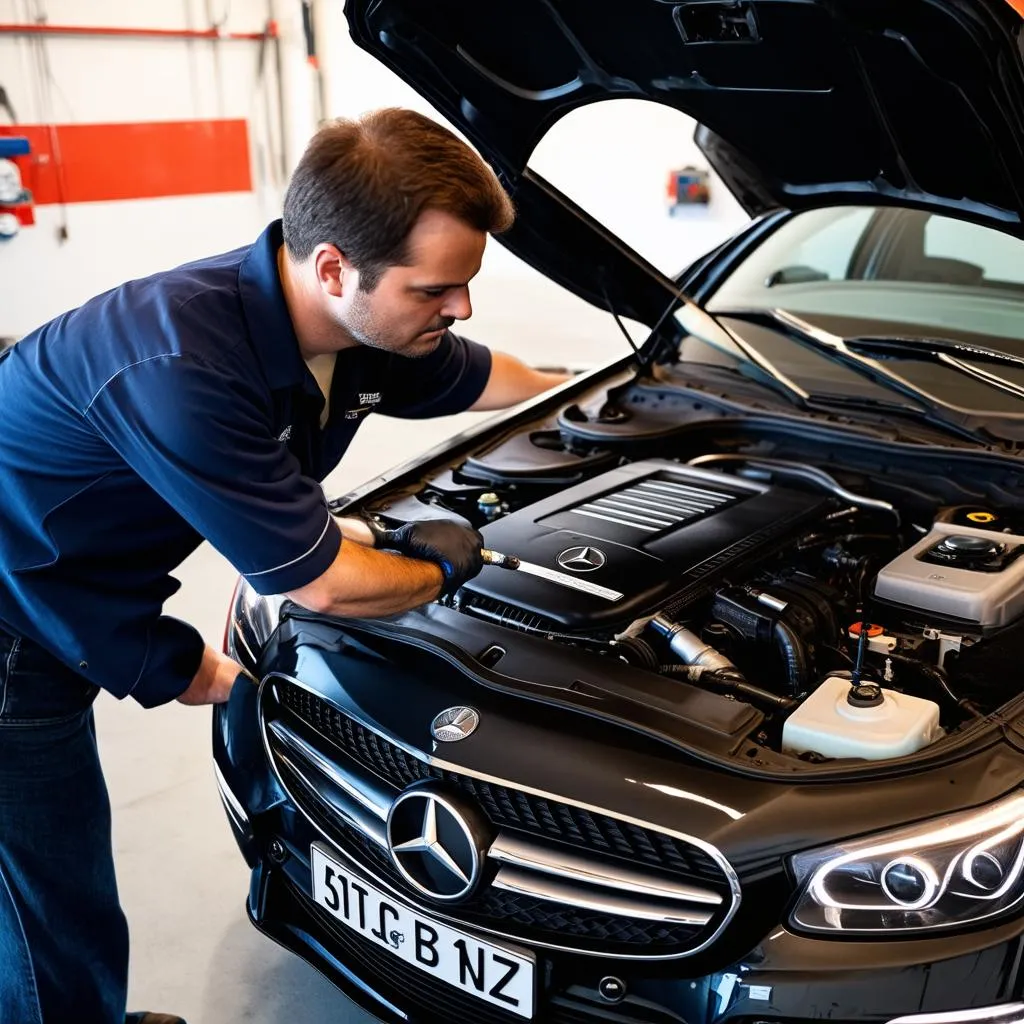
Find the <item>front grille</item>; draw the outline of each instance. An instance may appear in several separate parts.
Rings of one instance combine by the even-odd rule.
[[[650,477],[620,491],[610,493],[567,510],[573,514],[630,527],[642,533],[654,533],[669,529],[702,517],[737,501],[737,495],[695,483],[684,484],[670,478]]]
[[[692,945],[701,932],[701,927],[630,918],[595,912],[564,903],[558,903],[485,885],[478,894],[458,906],[458,918],[464,922],[504,933],[522,941],[563,944],[567,941],[575,948],[610,954],[630,954],[642,949],[645,955],[667,954]],[[279,766],[285,781],[292,793],[303,798],[303,809],[336,846],[400,892],[406,887],[386,851],[359,830],[351,827],[334,813],[329,803],[286,767]]]
[[[516,931],[526,939],[533,937],[550,940],[552,934],[585,942],[587,947],[607,953],[633,952],[642,947],[646,953],[664,953],[690,945],[701,932],[702,928],[604,914],[569,905],[550,902],[526,895],[488,888],[471,903],[465,905],[465,914],[460,907],[460,916],[494,928],[494,922],[517,925]]]
[[[397,789],[403,789],[414,782],[439,777],[441,773],[353,720],[307,690],[290,683],[277,683],[280,703],[302,721],[338,746],[346,753]]]
[[[728,877],[716,861],[700,848],[649,827],[431,765],[358,722],[298,684],[278,678],[265,699],[279,701],[279,711],[264,703],[265,734],[278,775],[295,802],[333,844],[389,887],[420,902],[394,866],[381,832],[388,803],[404,788],[421,781],[434,781],[462,794],[490,820],[497,836],[486,861],[482,885],[471,898],[437,912],[515,941],[576,951],[583,954],[635,958],[686,956],[709,942],[736,909]],[[632,891],[626,880],[638,872],[679,891],[682,922],[666,907]],[[567,875],[554,881],[547,866],[559,843],[581,859],[582,882]],[[509,851],[524,859],[515,867],[504,861]],[[685,895],[693,886],[705,895]]]
[[[496,824],[551,838],[575,846],[663,869],[693,881],[722,886],[726,881],[719,866],[701,850],[665,834],[612,817],[502,786],[445,772],[443,778],[457,784],[461,790],[477,799],[490,819]]]
[[[727,881],[719,865],[705,851],[674,837],[620,819],[428,765],[346,716],[313,694],[292,683],[278,684],[282,705],[384,781],[399,789],[424,779],[442,780],[475,800],[493,824],[561,842],[574,847],[656,868],[699,884],[727,888]]]

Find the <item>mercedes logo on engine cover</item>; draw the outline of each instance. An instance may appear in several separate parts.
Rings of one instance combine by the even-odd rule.
[[[577,546],[562,551],[557,557],[557,562],[562,568],[577,572],[584,572],[596,570],[605,565],[606,558],[602,550],[592,546]]]
[[[392,861],[405,880],[420,893],[434,900],[448,902],[463,900],[473,892],[481,877],[485,848],[486,827],[480,815],[428,783],[405,791],[392,804],[386,824],[387,840]]]

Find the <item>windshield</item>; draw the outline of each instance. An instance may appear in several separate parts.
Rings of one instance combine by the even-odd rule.
[[[785,222],[728,277],[706,305],[710,311],[783,308],[796,313],[868,320],[890,324],[890,332],[914,336],[959,336],[961,331],[975,338],[1024,340],[1024,242],[998,231],[934,213],[899,208],[835,207],[805,212]],[[879,334],[878,326],[864,333]]]

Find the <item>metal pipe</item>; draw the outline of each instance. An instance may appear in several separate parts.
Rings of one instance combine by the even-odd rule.
[[[11,23],[0,23],[0,34],[32,36],[45,36],[126,37],[176,39],[188,40],[203,39],[214,41],[260,41],[278,36],[276,23],[270,22],[264,30],[259,32],[224,32],[216,28],[204,29],[171,29],[142,27],[66,25]]]
[[[713,453],[691,459],[687,464],[694,467],[706,466],[716,462],[742,463],[753,469],[785,475],[804,480],[824,488],[843,500],[857,505],[863,508],[871,508],[891,514],[900,526],[900,516],[898,511],[891,503],[851,492],[844,488],[831,475],[817,467],[788,460],[727,453]]]
[[[275,45],[277,50],[283,136],[282,140],[285,157],[286,177],[294,171],[317,127],[315,112],[315,95],[313,73],[307,58],[307,46],[302,6],[294,0],[272,0],[272,9],[278,29]]]
[[[313,22],[316,44],[322,119],[328,120],[337,117],[345,108],[344,78],[345,66],[344,40],[349,38],[347,25],[342,5],[335,0],[313,0]]]
[[[731,661],[703,641],[693,632],[680,624],[672,622],[661,615],[657,615],[650,623],[653,629],[668,640],[669,646],[676,655],[686,664],[712,670],[735,669]]]

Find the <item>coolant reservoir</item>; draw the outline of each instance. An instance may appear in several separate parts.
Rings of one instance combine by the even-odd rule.
[[[940,707],[935,702],[881,688],[881,702],[875,706],[855,706],[849,702],[850,680],[838,677],[829,677],[787,719],[783,728],[783,749],[795,753],[813,751],[829,757],[877,760],[910,754],[932,743],[943,734],[939,724]]]

